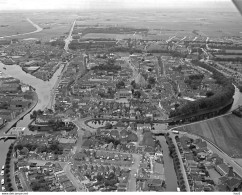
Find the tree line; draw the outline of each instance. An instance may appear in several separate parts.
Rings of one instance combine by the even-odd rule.
[[[193,102],[189,102],[183,106],[179,107],[175,110],[170,112],[170,118],[178,116],[185,115],[195,114],[202,110],[206,110],[211,109],[218,108],[228,103],[233,97],[235,90],[231,80],[225,77],[224,75],[214,68],[204,63],[197,60],[193,60],[192,63],[205,69],[213,73],[213,77],[216,81],[217,84],[222,86],[222,89],[220,90],[215,94],[209,97],[202,99],[197,100]]]

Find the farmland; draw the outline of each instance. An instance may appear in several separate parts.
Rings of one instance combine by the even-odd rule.
[[[26,17],[22,14],[0,13],[0,37],[5,36],[18,34],[34,31],[35,29],[26,19]]]
[[[205,138],[213,143],[220,148],[231,157],[241,158],[242,156],[242,132],[241,128],[242,124],[242,119],[236,116],[231,114],[232,115],[229,115],[213,119],[194,124],[188,125],[187,126],[178,128],[178,130],[185,131],[194,134],[198,135]]]
[[[68,14],[63,14],[63,12],[50,12],[45,11],[41,12],[36,12],[32,13],[28,12],[18,13],[1,13],[0,24],[2,25],[0,28],[0,36],[12,35],[17,34],[27,33],[36,30],[36,28],[25,19],[27,18],[31,19],[31,20],[42,28],[43,28],[43,31],[32,34],[31,33],[31,37],[28,35],[21,35],[14,37],[17,38],[23,39],[28,38],[35,38],[40,39],[44,41],[49,41],[50,39],[59,37],[63,35],[69,31],[72,23],[76,16],[75,14],[70,14],[68,11]]]

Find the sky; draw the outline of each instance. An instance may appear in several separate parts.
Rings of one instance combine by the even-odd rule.
[[[229,6],[233,6],[230,0],[0,0],[0,10],[20,10],[43,9],[103,9],[107,8],[111,9],[134,8],[173,8],[188,7],[186,8],[195,7],[200,7],[223,6],[229,2]]]

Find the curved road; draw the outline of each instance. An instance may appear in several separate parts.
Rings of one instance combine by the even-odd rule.
[[[36,30],[31,32],[19,34],[11,35],[0,37],[0,39],[14,37],[16,36],[27,35],[39,32],[43,30],[43,28],[42,28],[36,24],[28,18],[26,18],[27,21],[33,25],[36,29]]]

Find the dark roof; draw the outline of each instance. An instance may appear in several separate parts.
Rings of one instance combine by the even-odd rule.
[[[236,178],[233,178],[226,181],[227,186],[230,188],[230,189],[235,187],[236,186],[241,184],[242,182],[242,181]]]

